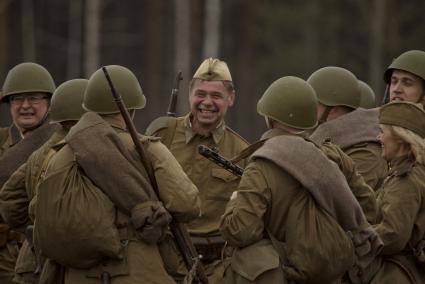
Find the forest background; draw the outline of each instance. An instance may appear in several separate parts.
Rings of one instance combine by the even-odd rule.
[[[151,120],[165,114],[175,75],[178,70],[182,70],[184,79],[181,83],[178,106],[178,114],[183,115],[188,112],[188,84],[194,72],[205,57],[217,57],[228,62],[237,91],[236,104],[229,110],[226,120],[230,126],[251,142],[256,140],[265,129],[264,121],[256,112],[256,103],[269,84],[283,76],[293,75],[306,79],[318,68],[332,65],[347,68],[373,88],[377,97],[377,103],[381,102],[385,87],[382,77],[385,70],[392,60],[404,51],[412,49],[425,50],[425,1],[421,0],[270,0],[266,1],[250,0],[15,0],[0,0],[0,87],[10,68],[22,62],[36,62],[46,67],[51,73],[57,85],[74,78],[89,78],[92,73],[103,65],[116,64],[130,68],[139,79],[147,99],[147,107],[137,113],[135,120],[137,127],[142,133]],[[8,126],[11,122],[7,104],[0,105],[0,126]]]

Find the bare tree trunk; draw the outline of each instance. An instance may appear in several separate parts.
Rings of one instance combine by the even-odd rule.
[[[69,41],[68,39],[67,62],[67,78],[70,79],[80,77],[81,67],[81,60],[82,22],[82,0],[73,0],[69,2],[68,27]]]
[[[4,74],[7,72],[6,68],[7,64],[8,52],[7,44],[8,32],[7,24],[8,20],[8,16],[10,15],[10,12],[8,12],[8,7],[12,0],[9,0],[1,2],[0,7],[0,74]],[[1,87],[1,82],[0,85]]]
[[[99,68],[99,35],[100,31],[101,11],[101,4],[100,0],[85,0],[86,5],[85,12],[85,44],[84,49],[85,57],[84,73],[87,78],[95,71]]]
[[[376,103],[380,103],[384,97],[382,78],[383,58],[384,25],[386,12],[385,9],[385,0],[374,0],[372,3],[371,30],[369,34],[370,38],[369,69],[369,82],[376,95]]]
[[[0,2],[0,74],[2,74],[4,78],[8,70],[6,70],[8,55],[7,40],[8,36],[8,31],[7,24],[10,13],[8,8],[12,0],[7,0],[9,1],[4,1]],[[10,126],[11,121],[10,116],[9,105],[0,103],[0,127]],[[0,82],[0,87],[2,84]],[[0,95],[1,98],[1,92]]]
[[[204,35],[203,48],[203,58],[212,57],[217,58],[219,55],[220,33],[221,5],[221,0],[206,0],[205,7]]]
[[[35,61],[36,59],[35,29],[34,9],[32,0],[22,0],[21,3],[22,36],[23,61]]]
[[[191,41],[189,30],[190,32],[190,0],[175,0],[175,14],[175,48],[175,70],[181,70],[183,74],[184,80],[180,88],[180,94],[177,109],[177,113],[182,114],[186,113],[188,110],[188,84],[190,80],[191,73],[190,56],[191,49],[190,48],[190,39]]]

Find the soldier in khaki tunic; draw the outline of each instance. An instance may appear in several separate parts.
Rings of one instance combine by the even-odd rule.
[[[397,57],[387,69],[384,74],[384,80],[389,86],[389,91],[390,101],[406,101],[425,105],[425,51],[412,50],[404,53]]]
[[[349,261],[342,267],[335,267],[342,263],[329,263],[336,255],[334,255],[321,263],[307,261],[310,250],[305,247],[298,252],[299,238],[314,232],[316,223],[307,221],[317,217],[309,213],[312,207],[329,212],[316,197],[329,190],[334,193],[322,198],[329,201],[338,207],[348,209],[347,214],[336,213],[332,215],[345,230],[347,225],[342,224],[356,215],[361,217],[356,221],[349,221],[353,227],[365,226],[370,228],[360,206],[352,194],[342,174],[334,163],[330,162],[321,150],[336,161],[343,158],[329,143],[321,149],[306,138],[308,129],[314,128],[317,124],[316,112],[317,102],[315,93],[311,86],[303,80],[295,77],[283,77],[274,82],[265,92],[257,105],[257,112],[265,117],[269,130],[261,137],[267,141],[252,154],[237,190],[232,197],[221,220],[220,229],[225,239],[232,247],[244,249],[266,238],[272,239],[273,247],[279,252],[277,243],[285,243],[285,249],[281,249],[280,260],[284,265],[284,278],[295,283],[331,283],[342,276],[352,265],[352,256],[348,256]],[[255,266],[249,264],[256,261],[250,258],[235,260],[226,272],[226,279],[233,283],[270,283],[287,283],[280,279],[264,279],[271,268],[275,268],[276,263],[272,257],[260,258],[266,255],[262,247],[260,253],[251,257],[260,257]],[[240,282],[227,278],[231,266],[234,271],[241,270],[244,281]],[[371,242],[368,244],[372,256],[379,247],[379,242],[371,241],[377,239],[376,233],[370,231]],[[324,241],[336,246],[346,237],[345,232],[340,235],[334,235]],[[325,251],[326,244],[316,239],[311,241],[317,249],[316,253]],[[333,253],[353,252],[349,245],[340,247]],[[359,244],[354,236],[353,241],[356,248]],[[351,174],[356,171],[351,165]],[[337,268],[339,272],[330,276]],[[320,275],[326,270],[326,276]],[[333,176],[328,180],[327,175]],[[360,182],[364,182],[360,177]]]
[[[9,128],[4,128],[0,130],[0,155],[3,159],[0,162],[0,187],[19,166],[17,163],[24,162],[32,152],[44,143],[54,130],[46,129],[51,127],[45,125],[49,106],[49,100],[55,88],[55,84],[49,72],[43,66],[33,63],[23,63],[17,65],[9,71],[4,83],[2,101],[9,104],[13,123]],[[10,230],[6,224],[0,224],[0,283],[12,283],[12,279],[14,274],[14,270],[18,249],[16,242],[21,242],[23,238],[21,234]],[[28,146],[24,148],[20,148],[17,154],[11,157],[9,154],[8,160],[4,160],[5,154],[11,149],[19,146],[24,137]],[[36,135],[30,135],[37,129],[44,128]]]
[[[203,258],[202,262],[205,266],[207,275],[210,283],[222,283],[223,267],[221,260],[221,253],[224,243],[218,230],[220,216],[224,211],[225,205],[239,181],[237,177],[216,165],[198,154],[197,146],[202,145],[216,148],[222,155],[228,158],[235,156],[249,144],[225,124],[224,117],[229,107],[233,105],[235,98],[235,93],[230,72],[226,63],[217,59],[208,58],[202,63],[194,75],[189,87],[190,113],[183,117],[175,118],[160,118],[152,122],[147,130],[147,134],[162,137],[162,141],[168,147],[189,177],[199,189],[202,202],[202,216],[187,225],[195,246]],[[244,167],[244,160],[238,164]]]
[[[378,137],[382,144],[382,155],[390,164],[390,171],[382,187],[377,193],[377,198],[379,209],[378,222],[375,228],[384,243],[384,247],[381,253],[383,261],[376,275],[370,283],[384,284],[389,283],[425,283],[425,273],[423,269],[425,262],[424,254],[425,242],[425,136],[425,113],[420,105],[407,102],[393,102],[382,107],[380,111],[380,121],[381,133]]]
[[[181,221],[189,221],[200,215],[200,202],[197,189],[168,150],[157,138],[142,136],[140,138],[145,149],[156,180],[161,201],[155,200],[139,201],[139,197],[149,192],[150,183],[130,185],[134,177],[141,175],[140,181],[145,180],[142,166],[134,168],[135,163],[141,164],[123,119],[114,101],[104,73],[100,69],[91,76],[85,93],[83,107],[88,111],[72,129],[65,139],[66,142],[50,160],[45,176],[45,180],[40,184],[37,197],[35,234],[43,254],[52,259],[47,250],[53,240],[49,239],[49,233],[42,235],[37,227],[43,220],[37,220],[42,209],[48,210],[49,204],[42,205],[42,193],[53,189],[45,182],[65,165],[77,162],[84,170],[84,175],[90,178],[106,195],[115,207],[117,212],[114,223],[118,226],[122,248],[120,259],[107,257],[98,259],[97,263],[86,268],[66,266],[64,279],[65,283],[99,283],[105,272],[112,284],[127,283],[175,283],[167,273],[158,250],[157,242],[162,238],[169,222],[169,216],[164,208],[174,213],[174,217]],[[136,77],[130,70],[122,66],[112,65],[106,67],[118,93],[122,96],[126,106],[134,116],[134,110],[144,108],[146,100]],[[125,168],[116,168],[116,161],[110,159],[110,153],[116,153],[117,149],[121,160],[125,152],[129,151],[130,155],[138,158]],[[107,136],[97,137],[97,130],[99,125],[111,131]],[[112,141],[110,137],[121,146],[115,150],[115,145],[105,148],[104,140]],[[96,163],[96,166],[87,167],[87,163]],[[55,249],[52,253],[57,256],[59,252]],[[81,155],[79,151],[85,151],[85,155]],[[82,259],[74,262],[86,262]],[[105,177],[104,171],[109,172]],[[66,258],[63,254],[59,257]]]
[[[379,188],[387,174],[387,163],[381,156],[381,151],[379,143],[376,138],[379,132],[378,121],[378,109],[368,109],[358,108],[361,101],[359,84],[357,79],[354,74],[344,68],[329,66],[320,69],[314,72],[307,80],[315,90],[319,101],[318,108],[318,113],[319,125],[311,136],[312,140],[319,144],[327,140],[337,145],[349,156],[353,159],[359,172],[364,178],[367,184],[375,190]]]
[[[10,178],[4,185],[0,192],[0,213],[6,224],[14,230],[34,222],[34,206],[37,187],[49,160],[55,151],[51,147],[62,140],[71,127],[81,116],[85,112],[82,106],[84,92],[86,88],[88,80],[84,79],[74,79],[61,84],[55,91],[52,97],[49,112],[50,123],[59,123],[62,127],[55,132],[46,143],[32,154],[29,158]],[[40,258],[35,257],[33,246],[27,239],[24,242],[19,254],[15,269],[16,276],[14,282],[23,284],[38,283],[39,269],[41,267]],[[26,236],[31,238],[32,230],[28,230]]]

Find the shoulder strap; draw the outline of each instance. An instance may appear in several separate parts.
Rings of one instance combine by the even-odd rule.
[[[170,149],[172,142],[173,142],[177,127],[177,119],[173,118],[175,119],[169,119],[168,122],[167,129],[168,129],[167,133],[162,139],[162,143],[169,149]]]

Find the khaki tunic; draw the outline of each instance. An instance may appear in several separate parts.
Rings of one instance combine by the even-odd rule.
[[[22,227],[29,224],[33,224],[34,218],[29,213],[29,206],[31,202],[36,194],[36,189],[43,171],[46,165],[46,157],[51,150],[51,146],[62,140],[67,133],[61,129],[54,133],[50,139],[41,147],[32,154],[29,158],[10,178],[4,185],[0,192],[0,211],[1,215],[7,224],[12,228]],[[36,269],[37,265],[35,256],[29,243],[25,241],[20,251],[16,265],[15,270],[16,275],[14,281],[17,283],[37,283],[38,276],[33,273]]]
[[[363,175],[360,174],[357,168],[357,164],[346,154],[337,146],[331,143],[324,143],[320,148],[330,160],[334,161],[339,167],[346,179],[349,186],[357,200],[362,208],[365,215],[369,223],[372,224],[376,223],[378,208],[374,191],[366,182]]]
[[[210,236],[211,235],[218,235],[219,220],[232,193],[237,187],[239,180],[236,176],[205,158],[198,153],[198,145],[204,145],[217,148],[220,154],[229,159],[235,156],[249,144],[225,126],[224,122],[208,137],[201,136],[193,132],[190,126],[189,115],[183,117],[177,118],[177,123],[173,139],[169,148],[172,153],[183,169],[199,190],[202,203],[202,216],[187,225],[191,234]],[[162,137],[168,135],[167,131],[173,131],[165,127],[154,133],[155,136]],[[245,166],[245,160],[239,166]]]
[[[364,178],[367,184],[375,190],[379,189],[388,172],[388,168],[386,160],[381,156],[381,146],[377,138],[379,131],[379,108],[365,110],[365,109],[359,108],[336,119],[328,121],[320,125],[311,135],[311,139],[317,143],[321,144],[328,139],[338,146],[349,156],[354,160],[358,171]]]
[[[377,190],[381,187],[384,180],[387,175],[388,171],[388,167],[387,162],[383,159],[382,154],[382,149],[380,144],[372,142],[368,142],[366,143],[360,143],[347,148],[343,149],[346,154],[353,159],[356,165],[357,170],[363,177],[366,183],[373,189]]]
[[[388,177],[385,181],[383,187],[378,192],[378,205],[380,209],[378,217],[378,222],[375,226],[376,230],[385,244],[382,252],[383,260],[383,264],[371,283],[425,283],[425,272],[421,271],[415,263],[411,248],[415,248],[420,240],[424,239],[425,233],[425,166],[417,163],[412,167],[412,162],[405,156],[391,162],[390,172]]]
[[[232,199],[228,204],[225,212],[221,219],[221,233],[230,246],[235,247],[246,247],[266,237],[265,232],[266,228],[278,241],[284,242],[286,238],[286,232],[287,228],[293,226],[296,220],[289,220],[290,210],[293,206],[314,206],[315,201],[308,191],[302,186],[300,182],[279,166],[270,161],[262,159],[251,160],[245,170],[239,185],[236,198]],[[297,260],[288,260],[292,267],[297,267]],[[293,277],[299,281],[303,276],[300,274]]]
[[[231,173],[210,161],[198,153],[198,145],[204,145],[218,149],[219,154],[229,159],[239,154],[242,150],[249,145],[246,141],[226,126],[224,121],[207,137],[198,135],[191,130],[190,115],[177,118],[175,127],[171,127],[163,128],[153,132],[154,136],[162,137],[166,141],[171,141],[167,146],[180,164],[185,172],[197,187],[199,190],[202,203],[202,216],[191,222],[187,226],[191,235],[206,237],[215,236],[219,236],[219,220],[232,193],[236,189],[240,179]],[[208,264],[203,263],[210,283],[222,283],[222,277],[224,270],[220,260]],[[246,165],[246,161],[244,160],[237,164],[243,167]]]
[[[129,223],[129,217],[119,212],[119,223],[128,224],[125,234],[129,238],[129,242],[126,248],[126,256],[123,261],[106,261],[89,269],[79,269],[67,268],[65,275],[65,283],[100,283],[100,276],[103,271],[108,271],[112,278],[112,284],[135,283],[174,283],[173,279],[165,271],[163,262],[157,245],[150,245],[131,236],[136,236],[131,231],[132,227]],[[165,207],[171,212],[176,214],[180,220],[191,220],[200,215],[200,202],[197,189],[183,171],[181,167],[172,155],[162,143],[153,140],[146,143],[146,150],[151,160],[158,185],[159,195]],[[123,143],[130,148],[134,149],[130,136],[125,130],[125,126],[117,120],[108,119],[104,119],[109,122],[122,139]],[[71,154],[63,158],[68,160],[75,159],[71,151],[66,151]],[[55,165],[52,161],[49,165],[48,171],[55,171]],[[59,163],[66,163],[62,159]],[[67,144],[63,147],[70,147]]]
[[[290,208],[294,206],[305,206],[316,202],[308,191],[304,188],[300,182],[283,169],[270,161],[261,159],[250,160],[245,170],[238,188],[236,197],[227,204],[226,210],[221,219],[220,230],[226,241],[233,247],[246,247],[264,238],[266,228],[278,241],[285,242],[287,227],[296,226],[295,221],[288,218]],[[377,208],[374,192],[357,172],[353,161],[338,147],[330,143],[324,143],[320,148],[328,158],[338,164],[356,198],[362,207],[368,214],[368,219],[376,220]],[[279,135],[286,135],[285,131],[278,129],[271,129],[262,138],[267,139]],[[291,275],[298,281],[302,281],[304,275]],[[289,261],[296,269],[298,260],[289,260]]]
[[[12,279],[14,275],[14,271],[15,265],[18,255],[19,248],[15,241],[9,241],[5,246],[0,248],[0,282],[5,284],[12,283]],[[20,134],[16,127],[13,125],[6,128],[0,128],[0,158],[7,149],[11,147],[18,142],[21,138]],[[0,223],[2,223],[1,218],[0,219]]]

